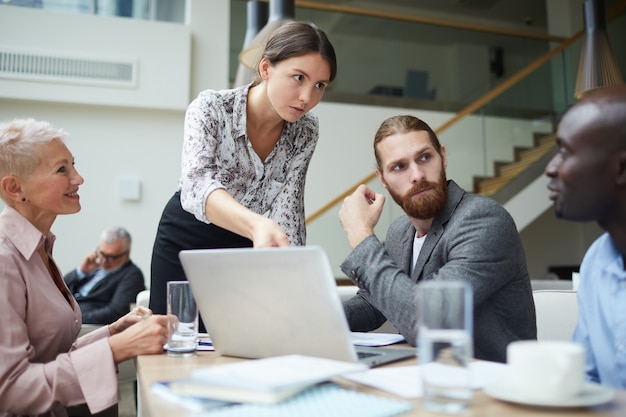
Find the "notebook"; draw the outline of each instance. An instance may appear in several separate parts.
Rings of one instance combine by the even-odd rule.
[[[360,361],[371,367],[415,356],[415,349],[400,349],[354,346],[329,261],[323,249],[317,246],[256,249],[249,248],[184,250],[178,254],[216,352],[222,355],[249,358],[261,358],[294,354],[306,355],[351,362]]]

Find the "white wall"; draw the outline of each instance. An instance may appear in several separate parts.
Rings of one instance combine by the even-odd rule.
[[[0,45],[39,48],[43,46],[93,55],[119,46],[121,51],[137,50],[141,69],[140,88],[129,96],[122,90],[97,87],[89,88],[58,84],[0,80],[0,121],[26,117],[47,120],[71,133],[67,145],[75,156],[78,170],[86,179],[80,191],[82,209],[79,214],[59,217],[52,228],[58,238],[55,249],[55,258],[64,272],[71,269],[98,244],[100,232],[105,228],[118,225],[127,227],[133,237],[132,258],[142,268],[148,284],[152,245],[162,208],[175,189],[180,170],[180,155],[184,109],[197,92],[208,87],[219,89],[228,87],[228,53],[228,43],[220,33],[228,33],[230,0],[189,0],[189,26],[158,22],[145,22],[132,19],[65,14],[17,7],[0,6]],[[141,200],[134,202],[122,201],[119,197],[119,180],[126,177],[137,177],[141,183]],[[175,91],[176,97],[169,95],[170,88]],[[41,39],[55,40],[50,45]],[[97,39],[91,46],[89,40]],[[28,35],[16,37],[16,33]],[[207,24],[213,18],[215,23]]]
[[[55,258],[64,272],[70,270],[89,252],[97,246],[100,233],[105,228],[119,225],[127,228],[133,237],[132,258],[140,267],[148,281],[152,245],[162,208],[175,189],[179,171],[181,136],[184,115],[183,111],[168,111],[32,102],[8,100],[0,100],[0,120],[8,120],[18,117],[31,117],[49,121],[56,126],[65,128],[70,134],[67,144],[76,161],[76,167],[85,180],[79,191],[82,209],[78,214],[58,217],[52,229],[58,237],[55,248]],[[141,183],[141,199],[137,201],[122,201],[119,196],[119,180],[125,177],[137,177]]]
[[[186,24],[191,28],[192,34],[191,98],[195,97],[201,91],[208,88],[217,89],[227,88],[229,76],[229,43],[228,39],[230,26],[230,0],[186,0],[187,8]]]
[[[163,206],[175,189],[178,176],[184,112],[177,103],[173,109],[158,109],[130,104],[124,107],[79,103],[63,103],[63,89],[51,102],[2,97],[3,89],[0,93],[0,121],[26,116],[48,120],[70,132],[69,147],[76,157],[77,167],[86,180],[80,191],[83,209],[78,215],[58,217],[53,229],[58,237],[54,255],[64,272],[71,269],[97,244],[99,233],[104,228],[115,225],[127,226],[134,238],[132,258],[141,267],[149,283],[149,267],[153,239]],[[391,115],[410,112],[423,118],[434,127],[441,125],[450,115],[445,113],[330,103],[323,102],[315,110],[321,123],[320,140],[310,168],[306,189],[307,213],[311,213],[331,199],[372,172],[374,165],[371,145],[374,133],[382,120]],[[228,28],[229,0],[190,0],[192,15],[187,18],[191,25],[191,78],[187,102],[203,88],[223,88],[227,86]],[[549,218],[527,240],[541,243],[544,236],[568,236],[559,245],[550,245],[550,255],[539,256],[534,247],[529,248],[528,262],[534,271],[539,271],[554,259],[564,262],[578,262],[590,237],[576,229],[568,229],[572,233],[553,233]],[[460,173],[468,160],[483,148],[467,139],[476,122],[468,119],[470,124],[459,129],[449,140],[442,136],[442,140],[447,147],[450,160],[449,177],[467,185],[470,175]],[[347,247],[335,214],[331,212],[309,227],[309,244],[322,244],[328,252],[336,272]],[[49,24],[62,32],[76,33],[65,18],[50,13],[42,27],[30,24],[28,19],[19,21],[20,30],[30,32],[32,41],[49,36]],[[140,202],[121,201],[118,194],[119,179],[127,176],[139,177],[142,189]],[[377,233],[384,238],[384,225],[399,213],[390,199],[388,209]],[[499,126],[493,130],[505,137],[528,128],[495,123]],[[0,19],[15,20],[24,11],[18,8],[3,7]],[[0,45],[11,43],[14,35],[0,29]],[[157,65],[145,69],[166,78],[170,75]],[[125,19],[105,18],[115,28],[118,21],[133,22]],[[97,104],[101,95],[95,94],[92,100]],[[65,26],[53,24],[58,17]],[[511,138],[514,142],[522,137],[514,134]],[[89,31],[89,27],[81,24],[82,31]]]
[[[0,97],[18,99],[90,104],[99,104],[148,108],[185,110],[189,99],[191,46],[191,29],[184,25],[124,18],[58,13],[29,8],[2,6],[0,17],[0,50],[32,54],[76,59],[135,62],[137,70],[135,86],[113,86],[104,80],[99,84],[83,80],[75,80],[44,76],[30,77],[24,76],[17,81],[11,77],[17,74],[0,72]]]
[[[305,200],[308,215],[313,213],[330,200],[329,196],[339,195],[347,189],[346,184],[353,185],[372,173],[375,167],[375,163],[372,146],[374,134],[383,120],[391,116],[401,114],[410,114],[422,118],[435,130],[452,117],[453,113],[401,108],[321,102],[313,111],[320,118],[320,139],[309,169],[309,178],[306,189]],[[494,175],[493,161],[514,161],[513,147],[533,147],[533,132],[550,132],[551,125],[542,121],[533,121],[501,117],[484,117],[471,115],[441,134],[439,139],[447,149],[448,166],[447,174],[466,190],[473,190],[473,175]]]

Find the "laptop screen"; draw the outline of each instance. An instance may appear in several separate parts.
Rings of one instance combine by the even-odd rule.
[[[322,248],[317,246],[254,249],[250,248],[198,250],[181,251],[179,256],[197,302],[204,322],[217,352],[223,355],[251,358],[259,358],[290,354],[301,354],[354,362],[357,358],[350,337],[350,333],[328,258]]]

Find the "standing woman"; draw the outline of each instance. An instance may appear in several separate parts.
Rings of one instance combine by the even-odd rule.
[[[152,253],[150,308],[157,313],[166,313],[166,281],[186,279],[178,255],[181,250],[205,248],[269,247],[305,244],[304,191],[306,173],[318,139],[318,119],[308,111],[319,103],[328,84],[335,78],[337,67],[334,49],[323,31],[311,23],[293,21],[281,26],[270,36],[258,65],[257,79],[249,85],[229,90],[204,90],[188,107],[185,119],[182,159],[182,172],[177,191],[165,206],[159,225]]]
[[[153,316],[145,319],[130,313],[115,322],[76,339],[81,327],[81,313],[78,305],[63,280],[59,269],[51,257],[55,237],[50,231],[57,215],[77,213],[80,209],[78,190],[83,180],[74,167],[73,156],[63,142],[65,133],[47,123],[28,119],[0,124],[0,196],[7,205],[0,215],[0,365],[0,417],[23,415],[67,416],[66,407],[86,404],[92,414],[114,406],[119,402],[116,364],[141,354],[161,353],[167,334],[166,316]]]

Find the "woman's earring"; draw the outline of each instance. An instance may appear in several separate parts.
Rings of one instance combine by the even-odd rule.
[[[26,202],[27,198],[26,200],[26,197],[22,197],[21,200],[22,202]]]

